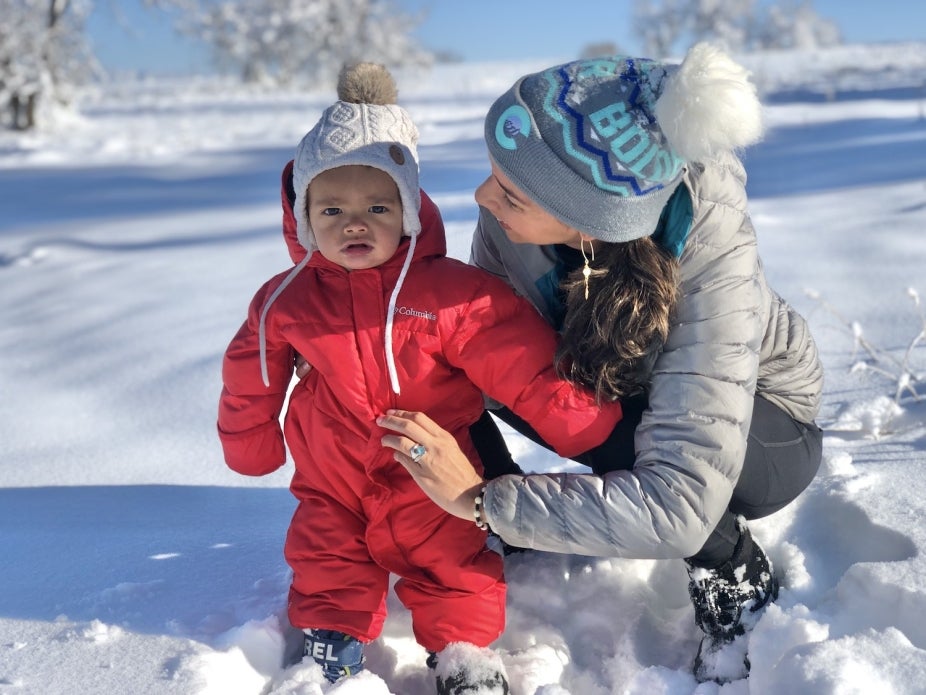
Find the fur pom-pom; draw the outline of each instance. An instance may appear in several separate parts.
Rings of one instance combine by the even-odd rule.
[[[343,66],[339,76],[337,90],[338,100],[351,103],[385,105],[397,103],[397,89],[395,81],[384,65],[374,63],[363,62]]]
[[[664,89],[655,106],[656,118],[672,149],[687,161],[698,161],[711,158],[721,152],[739,149],[759,141],[764,131],[762,108],[749,72],[716,47],[706,43],[699,43],[692,47],[675,73],[668,77]]]

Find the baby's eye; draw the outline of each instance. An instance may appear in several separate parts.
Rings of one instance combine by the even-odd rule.
[[[322,210],[321,214],[325,216],[333,216],[337,215],[342,211],[338,208],[334,207],[329,207]]]
[[[369,212],[376,214],[383,214],[389,211],[386,205],[374,205],[369,208]]]

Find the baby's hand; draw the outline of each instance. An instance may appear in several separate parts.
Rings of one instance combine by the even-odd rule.
[[[302,356],[297,353],[295,357],[295,374],[297,378],[301,379],[308,375],[312,368],[312,367]]]

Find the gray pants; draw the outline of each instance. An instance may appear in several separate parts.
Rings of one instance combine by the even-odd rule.
[[[822,430],[814,424],[805,424],[791,418],[777,406],[760,397],[756,397],[743,468],[733,494],[729,508],[702,548],[688,560],[693,565],[713,569],[729,559],[740,536],[734,517],[741,515],[748,520],[766,517],[782,509],[806,489],[818,471],[822,458]]]

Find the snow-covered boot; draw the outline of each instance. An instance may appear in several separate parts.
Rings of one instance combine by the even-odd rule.
[[[509,686],[501,658],[492,650],[467,643],[458,642],[450,644],[438,654],[431,653],[426,664],[436,672],[436,695],[509,695]]]
[[[699,681],[715,681],[722,683],[747,677],[750,665],[746,650],[746,640],[737,638],[743,636],[754,627],[764,607],[778,597],[779,583],[773,572],[771,562],[745,526],[741,525],[741,536],[730,559],[718,567],[709,569],[695,567],[687,563],[689,578],[688,590],[694,607],[696,622],[705,635],[702,639],[694,662],[694,674]]]
[[[304,656],[310,656],[321,666],[328,681],[333,683],[342,678],[353,675],[363,670],[363,643],[351,636],[335,630],[311,629],[305,631]]]

